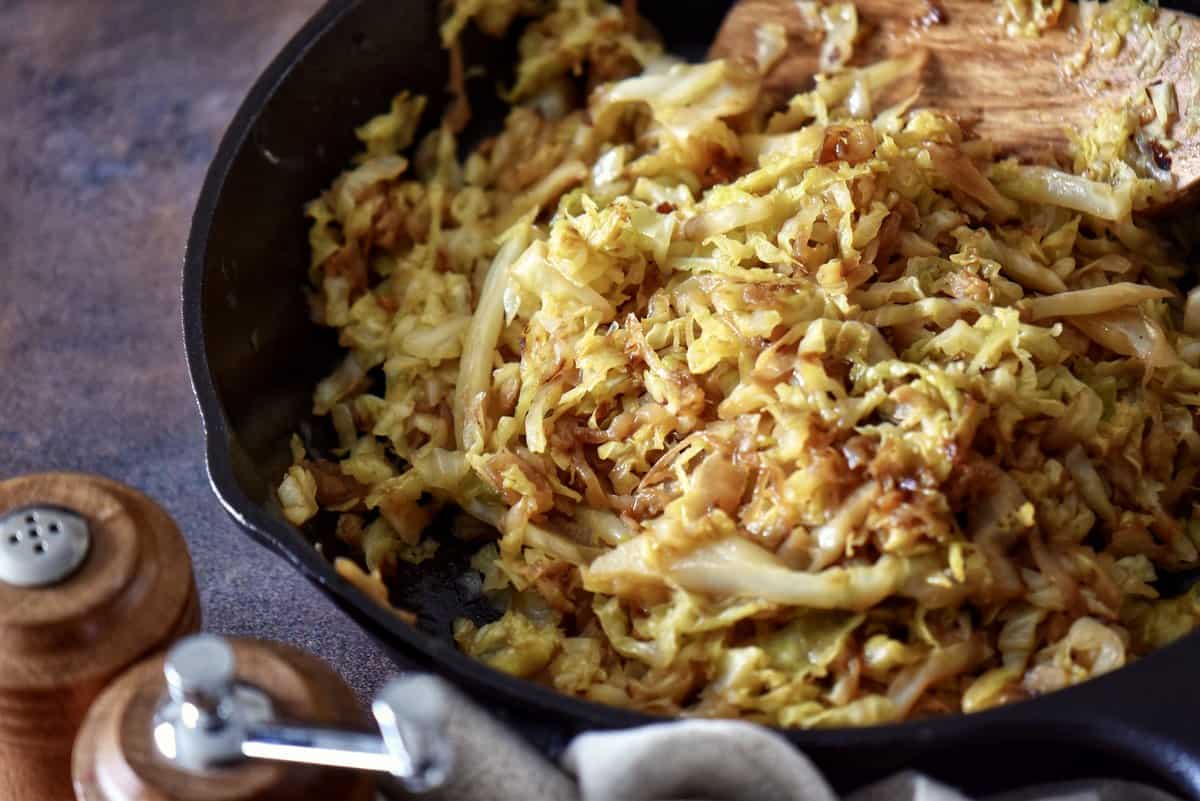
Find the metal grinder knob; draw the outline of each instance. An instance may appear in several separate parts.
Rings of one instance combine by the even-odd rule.
[[[268,801],[374,801],[376,784],[372,774],[328,767],[341,762],[298,758],[306,746],[303,736],[314,732],[329,738],[318,743],[332,755],[358,752],[368,723],[353,693],[327,665],[303,651],[277,643],[199,635],[178,642],[171,650],[140,663],[118,679],[97,700],[81,728],[72,762],[77,801]],[[254,746],[269,752],[255,758]]]
[[[241,746],[249,727],[272,718],[273,709],[267,694],[255,688],[237,684],[235,655],[232,648],[224,639],[210,635],[196,635],[177,644],[167,653],[163,672],[168,694],[155,714],[154,733],[155,744],[161,754],[183,769],[197,771],[235,761],[241,757]]]

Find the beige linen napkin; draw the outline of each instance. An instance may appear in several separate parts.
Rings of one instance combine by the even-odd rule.
[[[737,721],[690,720],[649,725],[621,731],[585,733],[571,741],[558,767],[444,681],[427,676],[413,676],[411,687],[414,706],[437,707],[456,756],[449,782],[442,788],[414,797],[427,801],[840,801],[812,762],[784,739],[765,728]],[[1179,801],[1173,797],[1148,786],[1112,780],[1029,787],[980,801]],[[920,774],[903,773],[850,794],[843,801],[972,801],[956,790]]]

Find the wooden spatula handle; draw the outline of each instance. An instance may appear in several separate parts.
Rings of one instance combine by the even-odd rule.
[[[1045,162],[1066,157],[1069,129],[1090,126],[1099,110],[1115,104],[1159,81],[1173,85],[1179,108],[1179,119],[1168,132],[1174,142],[1167,167],[1182,191],[1200,176],[1200,126],[1189,122],[1200,85],[1192,65],[1199,57],[1200,21],[1188,14],[1157,9],[1152,27],[1165,43],[1162,58],[1150,58],[1134,44],[1126,44],[1115,57],[1104,57],[1088,44],[1088,35],[1079,25],[1079,6],[1068,1],[1056,25],[1033,38],[1008,34],[999,21],[995,2],[985,0],[853,0],[860,20],[860,33],[849,66],[861,66],[923,50],[930,54],[917,86],[897,87],[881,106],[919,91],[914,108],[932,108],[951,115],[972,133],[994,142],[1000,155],[1014,155],[1028,161]],[[811,88],[820,69],[818,54],[824,33],[802,14],[794,0],[740,0],[729,12],[711,49],[712,57],[752,59],[758,48],[757,29],[766,24],[782,24],[788,38],[788,50],[765,77],[764,88],[784,99]]]

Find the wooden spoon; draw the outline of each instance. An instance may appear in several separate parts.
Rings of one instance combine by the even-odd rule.
[[[1101,109],[1112,106],[1160,81],[1173,82],[1179,117],[1165,128],[1167,135],[1177,143],[1173,148],[1149,142],[1154,161],[1174,179],[1175,199],[1200,179],[1200,81],[1192,69],[1200,70],[1200,21],[1190,15],[1158,9],[1152,27],[1161,33],[1178,25],[1178,34],[1165,58],[1153,58],[1145,45],[1128,37],[1115,58],[1099,54],[1080,24],[1080,7],[1068,2],[1055,26],[1036,37],[1009,36],[998,19],[997,6],[990,0],[856,0],[860,33],[850,65],[862,65],[923,50],[929,55],[919,80],[917,107],[936,108],[953,116],[961,125],[996,143],[999,154],[1042,163],[1065,157],[1070,127],[1086,126]],[[765,76],[765,89],[784,97],[810,89],[819,70],[819,48],[825,32],[810,25],[794,0],[740,0],[729,12],[712,47],[711,56],[753,60],[758,49],[758,28],[767,23],[781,23],[787,35],[788,49]],[[894,99],[912,93],[914,86],[904,86],[892,93]],[[1084,48],[1090,52],[1085,61],[1078,56]]]

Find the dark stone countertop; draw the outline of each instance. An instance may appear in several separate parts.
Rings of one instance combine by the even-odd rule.
[[[319,0],[123,0],[0,0],[0,477],[53,469],[94,471],[135,486],[163,504],[179,523],[190,542],[208,631],[279,639],[309,650],[336,666],[360,695],[368,695],[394,667],[384,652],[310,584],[244,535],[223,512],[209,488],[203,462],[200,422],[185,369],[179,305],[182,253],[200,183],[224,128],[256,75],[319,5]]]

